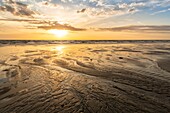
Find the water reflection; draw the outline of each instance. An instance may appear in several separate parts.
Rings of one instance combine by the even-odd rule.
[[[58,45],[55,49],[60,52],[62,52],[65,47],[66,46],[61,45],[59,47]]]
[[[58,54],[63,54],[65,46],[64,45],[60,45],[55,47],[54,46],[53,51],[57,51]]]

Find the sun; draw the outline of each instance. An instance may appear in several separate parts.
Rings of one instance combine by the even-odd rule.
[[[63,37],[67,35],[68,33],[68,31],[66,30],[60,30],[50,29],[52,30],[48,30],[48,32],[57,36],[58,37]]]

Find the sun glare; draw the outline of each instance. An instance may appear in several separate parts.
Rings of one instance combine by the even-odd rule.
[[[56,50],[61,52],[65,47],[66,46],[58,46],[55,48]]]
[[[57,30],[51,29],[53,30],[48,30],[48,32],[57,36],[58,37],[63,37],[67,35],[68,33],[68,31],[66,30]]]

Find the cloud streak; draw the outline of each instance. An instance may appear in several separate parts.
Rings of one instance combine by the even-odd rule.
[[[97,30],[104,31],[108,31],[119,32],[123,31],[138,32],[142,32],[140,31],[145,32],[169,32],[170,34],[170,26],[169,25],[165,26],[166,25],[158,26],[154,25],[156,26],[152,25],[153,26],[147,25],[143,25],[145,26],[126,26],[120,27],[106,28],[100,28]]]
[[[167,12],[168,11],[170,11],[170,8],[163,10],[152,13],[151,15],[154,15]]]
[[[37,22],[39,20],[33,19],[13,19],[7,18],[5,19],[0,19],[0,21],[6,21],[19,22]]]
[[[5,21],[20,22],[25,22],[29,23],[28,29],[32,28],[37,29],[42,29],[47,30],[54,29],[63,30],[78,31],[83,31],[88,30],[84,28],[80,28],[74,27],[68,24],[61,24],[56,21],[47,21],[35,19],[0,19],[0,21]]]
[[[0,19],[0,21],[5,21],[20,22],[24,22],[29,23],[28,29],[32,28],[35,29],[42,29],[47,30],[54,29],[63,30],[78,31],[82,31],[91,30],[93,29],[79,28],[75,27],[68,24],[61,24],[56,21],[47,21],[35,19]],[[170,25],[159,25],[161,26],[155,25],[135,25],[131,26],[123,26],[119,27],[105,28],[94,28],[95,31],[104,31],[121,32],[166,32],[164,33],[169,32],[170,34]]]
[[[36,27],[38,28],[47,30],[54,29],[64,30],[77,31],[84,31],[87,29],[81,28],[77,28],[72,26],[68,24],[61,24],[57,22],[47,22],[45,23],[49,25],[44,25]],[[43,23],[43,22],[42,21],[42,23]]]

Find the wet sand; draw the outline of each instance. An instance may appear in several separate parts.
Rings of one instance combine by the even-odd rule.
[[[165,59],[162,59],[158,61],[158,66],[164,70],[168,72],[170,72],[170,58],[168,59],[169,58]]]
[[[148,43],[144,44],[140,43],[130,44],[64,44],[66,45],[58,44],[34,45],[0,45],[0,113],[38,113],[36,112],[45,113],[170,113],[170,66],[169,62],[170,54],[170,43]]]

